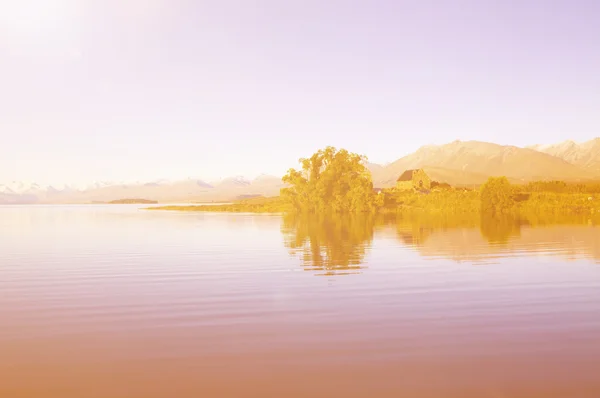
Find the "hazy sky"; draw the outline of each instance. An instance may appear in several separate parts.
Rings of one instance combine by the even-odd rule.
[[[297,159],[329,144],[365,154],[374,162],[390,162],[424,145],[472,139],[519,145],[567,140],[585,141],[600,135],[600,0],[478,0],[466,1],[240,0],[188,1],[166,0],[0,0],[0,183],[16,180],[32,180],[45,184],[90,182],[96,180],[145,180],[196,177],[210,179],[239,174],[251,176],[261,173],[281,175],[290,167],[296,167]]]

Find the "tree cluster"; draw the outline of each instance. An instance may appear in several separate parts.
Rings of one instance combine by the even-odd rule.
[[[377,196],[374,192],[370,171],[365,167],[366,157],[351,153],[343,149],[337,150],[332,146],[318,151],[309,158],[300,159],[302,170],[290,169],[282,179],[289,187],[281,189],[281,198],[296,211],[317,213],[324,212],[364,212],[374,210],[378,205]]]
[[[510,212],[514,204],[513,194],[514,190],[512,186],[506,177],[490,177],[486,183],[481,186],[480,194],[481,206],[481,210],[482,214],[490,215],[505,214]]]

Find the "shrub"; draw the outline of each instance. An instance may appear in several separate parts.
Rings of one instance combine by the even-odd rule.
[[[514,204],[513,196],[514,190],[510,183],[506,177],[490,177],[486,183],[482,185],[480,190],[481,194],[481,212],[485,214],[505,214],[510,212]]]

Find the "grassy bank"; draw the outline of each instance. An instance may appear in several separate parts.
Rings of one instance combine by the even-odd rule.
[[[272,197],[268,198],[262,197],[254,198],[235,201],[232,203],[226,204],[204,205],[178,205],[164,206],[148,208],[150,210],[184,211],[185,212],[224,212],[247,213],[281,213],[286,212],[288,208],[279,197]]]
[[[442,190],[434,190],[428,193],[423,193],[411,191],[403,192],[390,192],[382,193],[385,197],[383,206],[379,210],[385,213],[397,213],[408,214],[423,213],[437,216],[450,214],[457,215],[478,213],[481,206],[480,201],[480,196],[478,191],[458,189],[446,189]]]
[[[531,214],[583,214],[591,214],[600,213],[600,195],[592,195],[584,193],[563,193],[541,192],[528,193],[525,199],[516,203],[516,206],[520,212]]]
[[[135,198],[128,198],[124,199],[122,199],[114,200],[107,203],[111,204],[157,204],[158,202],[159,201],[145,199]]]
[[[401,192],[390,190],[383,193],[383,201],[375,211],[384,214],[396,214],[410,216],[428,215],[433,217],[448,216],[465,217],[469,218],[480,214],[482,206],[481,194],[479,190],[472,190],[448,188],[423,193],[412,191]],[[600,195],[596,194],[573,192],[566,193],[558,192],[530,192],[526,190],[527,186],[513,186],[510,194],[509,213],[514,216],[534,218],[551,214],[573,216],[600,216]],[[164,210],[194,212],[200,211],[209,212],[285,213],[292,209],[279,197],[260,197],[236,201],[230,204],[214,205],[164,206],[148,208],[152,210]]]
[[[213,205],[165,206],[152,208],[155,210],[223,212],[323,214],[389,214],[396,215],[425,214],[433,216],[464,215],[470,217],[480,215],[518,217],[524,214],[566,214],[589,215],[600,212],[600,200],[592,195],[600,196],[600,183],[571,184],[560,181],[541,181],[520,185],[512,184],[507,177],[491,177],[477,189],[459,188],[435,181],[430,181],[428,176],[420,174],[419,182],[413,171],[409,184],[400,184],[395,188],[374,190],[371,175],[366,166],[367,159],[363,156],[330,146],[316,152],[308,158],[300,158],[301,169],[290,168],[281,180],[286,186],[280,190],[281,196],[268,198],[261,197],[239,200],[230,204]]]
[[[428,194],[412,193],[399,193],[384,206],[383,210],[387,212],[412,213],[425,213],[433,215],[448,214],[477,214],[481,212],[482,206],[481,195],[479,191],[466,191],[457,189],[434,192]],[[511,194],[511,200],[508,213],[515,215],[536,214],[554,214],[587,215],[600,213],[600,195],[594,195],[583,193],[525,192],[517,187]],[[393,205],[395,200],[397,204]]]

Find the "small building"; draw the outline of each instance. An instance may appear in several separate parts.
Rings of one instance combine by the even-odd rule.
[[[396,188],[399,190],[409,190],[413,189],[422,190],[429,190],[431,187],[431,180],[428,176],[423,169],[410,169],[412,170],[407,170],[397,179]]]

